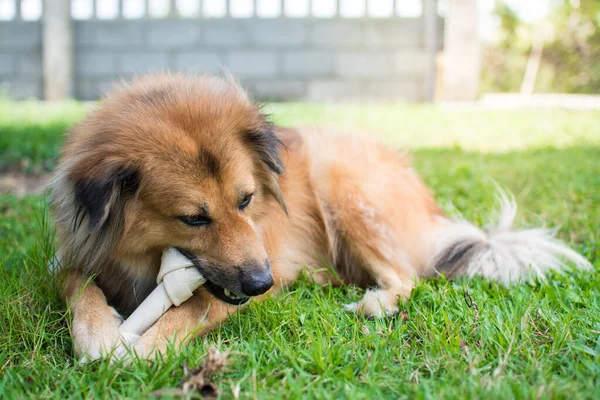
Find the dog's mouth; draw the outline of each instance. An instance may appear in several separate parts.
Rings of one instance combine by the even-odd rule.
[[[234,305],[240,305],[244,304],[249,301],[249,297],[238,296],[230,292],[229,290],[222,287],[209,280],[207,280],[204,285],[207,291],[220,300],[226,303]]]
[[[207,278],[202,263],[193,253],[181,248],[176,249],[183,254],[183,255],[192,261],[192,262],[204,276],[207,279],[203,286],[207,291],[218,299],[226,303],[233,305],[242,305],[249,301],[249,297],[236,295],[229,290],[223,287]]]

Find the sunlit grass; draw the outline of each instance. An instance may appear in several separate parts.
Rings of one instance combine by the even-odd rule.
[[[500,152],[550,147],[562,148],[578,145],[600,145],[600,111],[534,110],[486,110],[466,109],[460,110],[440,109],[430,105],[392,104],[318,104],[296,103],[272,103],[264,105],[264,111],[272,116],[275,123],[286,126],[302,126],[309,129],[323,128],[361,133],[376,136],[391,145],[406,149],[433,148],[455,148],[469,151]],[[17,168],[32,173],[37,173],[50,170],[54,167],[66,129],[83,118],[96,104],[74,102],[51,104],[32,101],[23,103],[0,100],[0,169]]]

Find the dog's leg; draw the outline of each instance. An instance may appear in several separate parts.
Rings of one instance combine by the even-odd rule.
[[[73,317],[71,326],[74,348],[77,355],[83,357],[82,361],[95,360],[107,354],[119,344],[121,336],[118,328],[122,321],[120,316],[115,309],[109,306],[103,293],[92,281],[87,279],[82,273],[76,270],[65,270],[59,277],[62,281],[62,294],[68,304]]]
[[[345,276],[352,282],[364,285],[375,284],[378,288],[368,290],[361,300],[346,306],[346,310],[351,311],[371,317],[381,317],[393,315],[399,311],[398,305],[399,299],[408,299],[414,286],[414,280],[416,273],[409,259],[408,254],[389,222],[378,209],[357,194],[358,201],[352,202],[347,201],[335,208],[334,219],[336,234],[341,237],[338,243],[338,267],[342,268]],[[364,280],[365,275],[369,277],[368,282]]]
[[[334,251],[337,267],[347,283],[353,283],[364,287],[377,286],[368,291],[360,301],[346,306],[348,310],[371,317],[381,317],[398,313],[398,300],[409,298],[421,265],[422,233],[430,214],[423,200],[419,183],[410,181],[411,174],[403,171],[401,162],[392,154],[387,165],[383,163],[368,164],[337,162],[325,166],[315,182],[318,197],[322,203],[323,212],[334,236]],[[354,158],[360,159],[361,153]]]
[[[157,353],[164,353],[170,343],[177,347],[188,342],[195,337],[201,336],[213,329],[230,315],[237,311],[241,307],[226,304],[207,293],[204,289],[200,288],[195,292],[193,296],[180,306],[171,308],[147,331],[141,337],[132,347],[139,358],[148,358]]]
[[[334,253],[337,268],[348,283],[353,283],[366,287],[376,285],[377,289],[368,291],[359,302],[349,305],[347,309],[369,316],[378,317],[398,312],[398,299],[409,297],[416,279],[423,275],[425,266],[430,256],[430,237],[436,221],[443,214],[428,189],[410,167],[405,157],[364,139],[334,137],[328,141],[324,139],[311,147],[313,153],[312,181],[317,199],[321,202],[324,215],[333,235]]]
[[[396,275],[397,276],[377,277],[378,288],[368,290],[360,301],[343,306],[346,310],[370,317],[374,317],[378,318],[395,315],[399,312],[398,302],[409,298],[414,284],[414,280],[408,278],[404,279]],[[381,269],[391,269],[394,267],[385,267]]]

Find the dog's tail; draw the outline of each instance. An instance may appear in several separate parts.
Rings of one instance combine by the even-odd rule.
[[[513,230],[513,223],[517,208],[513,197],[499,191],[501,206],[498,221],[484,231],[465,221],[457,220],[451,222],[438,232],[435,241],[435,252],[429,270],[431,275],[445,274],[446,278],[479,276],[495,280],[507,286],[515,282],[537,278],[543,279],[548,270],[562,271],[569,263],[580,269],[591,269],[592,265],[582,256],[554,237],[555,231],[543,228],[522,230]]]

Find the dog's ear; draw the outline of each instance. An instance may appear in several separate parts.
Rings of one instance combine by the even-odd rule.
[[[244,141],[258,156],[262,163],[263,163],[273,172],[280,175],[284,174],[284,169],[280,155],[280,151],[284,146],[280,139],[274,133],[272,124],[266,121],[264,121],[259,129],[247,131],[244,135]]]
[[[288,214],[287,207],[282,195],[281,191],[277,177],[270,173],[270,176],[266,179],[265,184],[265,188],[268,193],[273,197],[282,208],[286,214]]]
[[[100,177],[85,177],[73,178],[75,202],[80,211],[78,215],[82,210],[88,218],[88,229],[90,233],[98,231],[108,222],[115,210],[126,197],[135,194],[139,188],[140,180],[139,172],[136,169],[120,167],[111,171]]]
[[[244,141],[255,153],[262,164],[267,167],[270,172],[264,180],[266,190],[281,206],[287,215],[287,208],[280,189],[277,176],[284,174],[284,169],[280,154],[280,151],[285,147],[281,140],[276,135],[273,129],[273,125],[269,122],[265,118],[262,123],[259,129],[247,131],[243,137]]]

